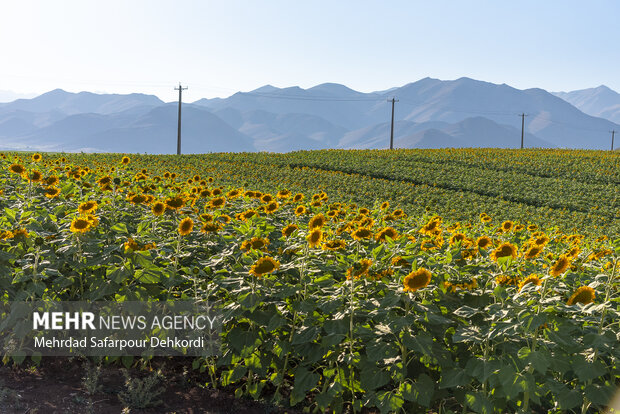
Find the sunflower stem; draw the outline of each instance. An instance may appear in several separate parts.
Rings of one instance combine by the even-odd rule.
[[[80,234],[76,234],[76,238],[78,250],[77,255],[78,262],[82,262],[82,255],[83,257],[82,249],[81,236]],[[79,270],[80,292],[80,298],[84,298],[84,288],[83,277],[83,273],[82,269]]]
[[[408,352],[407,348],[404,343],[400,340],[401,356],[403,367],[402,378],[400,382],[401,388],[407,375],[407,368]],[[405,302],[405,317],[407,317],[409,313],[410,309],[410,299],[408,296]],[[409,333],[409,327],[405,327],[406,333]]]
[[[354,342],[353,333],[353,328],[354,306],[354,281],[355,277],[352,273],[350,280],[350,315],[349,326],[350,330],[349,335],[350,339],[349,343],[349,347],[350,363],[349,367],[350,371],[350,384],[349,384],[352,396],[351,405],[352,403],[353,412],[355,412],[355,393],[353,385],[354,377],[354,366],[352,365],[353,355],[353,340]]]
[[[179,255],[180,257],[181,244],[182,238],[180,233],[178,233],[177,238],[177,242],[175,256],[174,270],[175,276],[177,275],[178,267]]]
[[[613,257],[613,266],[611,275],[609,277],[606,287],[605,293],[604,304],[608,302],[611,291],[612,285],[615,278],[616,269],[617,265],[617,257]],[[604,307],[601,313],[601,318],[599,322],[598,331],[599,337],[603,331],[603,327],[606,316],[606,308]],[[581,414],[585,414],[590,407],[591,403],[586,397],[582,404]],[[598,357],[598,349],[594,349],[592,360],[592,364],[596,361]],[[586,386],[588,386],[592,383],[591,379],[587,381]]]
[[[286,353],[285,359],[282,370],[281,379],[280,383],[279,383],[275,392],[275,397],[277,401],[280,397],[279,390],[281,389],[282,385],[284,382],[284,377],[286,374],[286,370],[288,366],[289,356],[290,358],[290,353]],[[295,326],[297,314],[294,310],[293,315],[291,329],[288,342],[291,343],[293,338],[293,335],[295,331]]]

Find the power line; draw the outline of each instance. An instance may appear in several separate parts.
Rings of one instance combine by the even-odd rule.
[[[179,91],[178,118],[178,126],[177,147],[177,155],[181,155],[181,118],[182,96],[182,91],[188,89],[188,87],[182,87],[180,82],[179,87],[174,89]]]

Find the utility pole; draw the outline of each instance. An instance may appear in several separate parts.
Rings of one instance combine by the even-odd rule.
[[[182,91],[188,89],[187,87],[182,87],[180,82],[179,87],[174,89],[179,91],[178,110],[178,126],[177,147],[177,155],[181,155],[181,115],[182,95]]]
[[[613,131],[609,131],[612,133],[611,148],[612,152],[614,149],[614,136],[616,131],[615,130],[611,130]]]
[[[521,144],[520,148],[523,149],[524,147],[524,120],[525,116],[529,116],[528,115],[524,113],[517,115],[522,117],[522,123],[521,140]]]
[[[393,148],[394,125],[394,108],[395,102],[398,102],[398,100],[395,100],[394,96],[391,100],[387,99],[389,100],[387,101],[392,103],[391,123],[391,127],[390,144],[390,150],[394,149]]]

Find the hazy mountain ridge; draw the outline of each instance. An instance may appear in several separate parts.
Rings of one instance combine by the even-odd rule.
[[[593,116],[605,118],[616,123],[620,123],[620,94],[612,90],[604,85],[598,87],[568,92],[554,92],[553,94],[565,100],[585,113]]]
[[[426,78],[381,92],[363,93],[338,84],[326,83],[306,89],[297,87],[279,88],[267,85],[250,92],[239,92],[227,98],[205,99],[183,105],[183,153],[239,151],[273,151],[282,152],[304,149],[339,148],[389,148],[391,99],[396,96],[395,113],[394,146],[398,148],[482,147],[519,148],[521,132],[521,113],[526,113],[524,147],[555,147],[608,149],[610,138],[607,131],[620,128],[616,123],[584,113],[568,102],[569,98],[590,110],[613,107],[614,91],[604,92],[613,98],[602,102],[600,93],[555,95],[540,89],[519,90],[504,84],[500,85],[466,78],[449,81]],[[0,105],[0,149],[39,149],[43,150],[172,153],[176,152],[177,103],[165,104],[155,96],[139,94],[121,95],[66,92],[55,90],[31,99],[21,99]]]

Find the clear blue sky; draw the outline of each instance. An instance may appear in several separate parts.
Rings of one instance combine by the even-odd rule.
[[[167,101],[176,100],[175,84],[189,85],[183,100],[193,101],[203,97],[228,96],[237,91],[248,91],[266,84],[282,87],[297,85],[306,88],[325,82],[337,82],[365,92],[403,85],[427,76],[442,79],[454,79],[464,76],[496,83],[505,83],[521,89],[539,87],[552,91],[581,89],[605,84],[620,93],[620,0],[578,1],[556,0],[421,1],[277,0],[166,1],[154,0],[2,0],[0,7],[0,89],[24,93],[40,93],[57,88],[75,92],[82,90],[119,93],[140,92],[154,94]]]

